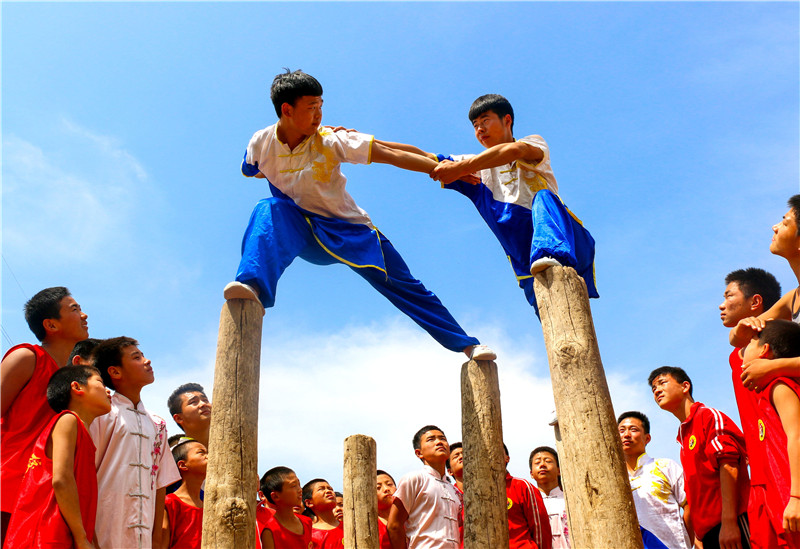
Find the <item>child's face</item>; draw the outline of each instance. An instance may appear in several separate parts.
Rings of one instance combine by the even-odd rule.
[[[83,313],[80,306],[73,297],[68,296],[61,299],[59,309],[60,319],[48,319],[44,321],[44,325],[58,331],[59,335],[64,338],[76,341],[81,341],[88,338],[89,335],[88,330],[87,315]]]
[[[307,499],[305,503],[309,507],[313,509],[324,510],[332,510],[336,504],[336,499],[335,492],[328,482],[319,482],[314,485],[312,492],[311,498]]]
[[[451,475],[460,479],[463,475],[463,447],[459,447],[451,451],[449,458],[450,468]]]
[[[334,515],[341,523],[343,520],[343,497],[336,496],[336,506],[334,509]]]
[[[383,509],[389,508],[393,502],[393,496],[396,491],[396,486],[390,476],[383,474],[377,476],[377,486],[378,508]]]
[[[765,345],[760,344],[758,334],[755,338],[754,336],[743,351],[742,358],[743,356],[743,364],[747,364],[749,362],[756,359],[765,357],[766,353]]]
[[[503,143],[513,141],[513,136],[511,130],[511,116],[507,115],[501,119],[494,111],[487,111],[473,120],[473,126],[476,138],[484,147],[488,148]]]
[[[798,256],[800,245],[800,238],[797,233],[797,222],[793,210],[789,210],[783,217],[779,223],[773,226],[773,230],[774,234],[770,246],[771,253],[787,258]]]
[[[642,455],[645,451],[646,444],[651,440],[650,434],[645,434],[641,420],[631,417],[623,419],[618,426],[619,433],[622,441],[623,453],[627,455],[638,456]]]
[[[154,375],[150,360],[146,358],[137,346],[131,345],[122,349],[121,354],[122,355],[120,372],[121,378],[126,384],[143,387],[154,382]]]
[[[106,388],[100,375],[98,374],[92,374],[89,378],[84,388],[84,402],[97,412],[97,415],[103,415],[109,412],[111,408],[111,395],[110,390]]]
[[[205,428],[210,424],[211,410],[211,404],[206,395],[199,391],[191,391],[181,395],[181,413],[177,414],[180,420],[180,424],[186,433],[187,429],[193,432]]]
[[[289,107],[283,111],[287,119],[289,119],[293,127],[303,135],[307,136],[315,133],[321,123],[323,99],[319,96],[302,96],[296,100],[294,105],[283,104]]]
[[[272,498],[276,505],[280,504],[285,506],[298,507],[302,510],[303,503],[302,498],[302,487],[300,482],[295,473],[291,473],[285,478],[280,492],[273,492]]]
[[[208,458],[207,450],[203,444],[198,442],[189,442],[185,444],[191,445],[186,454],[186,459],[178,463],[183,463],[185,470],[190,473],[205,476],[207,468]]]
[[[423,434],[420,441],[420,450],[415,450],[415,454],[427,464],[444,464],[447,460],[450,454],[449,449],[449,445],[445,436],[441,431],[436,430],[432,430]]]
[[[560,473],[560,469],[554,456],[549,452],[540,452],[535,454],[532,460],[531,473],[531,477],[539,484],[549,484],[557,482]]]
[[[653,379],[652,388],[654,399],[661,409],[671,411],[677,407],[684,399],[688,394],[689,382],[679,383],[671,374],[663,374]]]

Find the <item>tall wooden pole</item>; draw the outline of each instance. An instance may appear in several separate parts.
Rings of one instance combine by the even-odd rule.
[[[210,448],[205,488],[202,541],[203,549],[223,548],[254,549],[256,532],[255,511],[257,488],[257,432],[260,348],[264,309],[259,303],[249,300],[233,299],[226,302],[221,313],[214,381],[213,405],[209,441]]]
[[[507,515],[507,500],[505,486],[505,464],[503,447],[502,424],[497,366],[494,362],[470,360],[462,366],[461,377],[462,405],[462,426],[464,465],[464,506],[464,549],[508,548],[509,544],[509,535]]]
[[[559,459],[565,493],[569,496],[571,546],[576,549],[608,548],[621,549],[639,549],[643,547],[610,396],[599,352],[585,284],[574,269],[554,266],[536,274],[534,284],[547,350],[560,432],[563,437],[563,455]]]
[[[379,540],[377,506],[377,478],[376,442],[370,437],[358,434],[346,438],[344,442],[344,473],[343,478],[344,516],[343,524],[345,549],[379,549]]]

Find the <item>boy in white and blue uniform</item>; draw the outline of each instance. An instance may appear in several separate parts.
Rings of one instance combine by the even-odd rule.
[[[479,97],[473,103],[468,114],[477,138],[487,150],[478,155],[438,156],[441,163],[431,174],[432,178],[441,182],[445,188],[456,190],[470,199],[502,245],[510,261],[520,286],[538,315],[538,310],[533,289],[533,275],[553,265],[573,267],[586,283],[589,297],[599,298],[594,279],[594,239],[581,223],[565,206],[558,195],[558,187],[550,165],[550,156],[547,144],[539,135],[532,135],[516,141],[513,136],[514,113],[511,105],[502,95],[490,94]],[[479,181],[470,175],[478,172],[481,176]]]
[[[279,119],[277,123],[255,133],[248,146],[242,165],[244,176],[268,179],[272,197],[261,200],[254,209],[243,239],[242,257],[235,281],[227,286],[224,293],[226,299],[255,299],[267,308],[274,305],[277,282],[285,269],[298,256],[312,263],[322,265],[341,263],[349,266],[448,350],[460,351],[477,360],[491,360],[496,358],[492,351],[467,335],[435,295],[414,278],[403,260],[386,237],[375,228],[366,212],[359,207],[345,189],[346,180],[340,169],[341,162],[364,164],[374,162],[387,163],[406,169],[428,173],[436,166],[435,160],[405,151],[408,146],[377,141],[370,135],[320,127],[322,112],[322,87],[316,79],[300,71],[286,72],[275,77],[271,90],[271,98]]]

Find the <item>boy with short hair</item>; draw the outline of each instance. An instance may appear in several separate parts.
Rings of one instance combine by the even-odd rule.
[[[2,544],[10,518],[20,492],[19,488],[28,464],[28,460],[39,435],[55,415],[46,400],[46,388],[49,380],[58,368],[66,364],[69,356],[76,343],[88,337],[87,317],[66,287],[52,287],[40,291],[25,304],[25,320],[41,345],[25,344],[17,345],[8,350],[0,363],[0,438],[2,442],[2,452],[0,456],[0,544]]]
[[[274,505],[275,511],[260,533],[260,537],[263,549],[309,549],[312,543],[311,538],[312,523],[310,518],[295,514],[294,508],[302,505],[302,490],[300,482],[293,470],[287,467],[278,466],[271,469],[265,473],[261,480],[261,490],[269,502]]]
[[[514,477],[506,470],[505,482],[508,507],[509,545],[510,549],[552,549],[552,536],[547,509],[539,492],[529,481]],[[510,460],[507,445],[503,445],[506,466]]]
[[[97,537],[102,548],[147,548],[160,546],[166,486],[181,479],[175,462],[168,450],[166,421],[146,410],[140,396],[143,388],[155,381],[151,361],[144,356],[135,339],[123,336],[104,340],[95,350],[95,363],[106,386],[114,390],[111,411],[93,423],[90,432],[97,448],[95,463],[97,468],[99,494]]]
[[[182,429],[186,436],[194,439],[201,443],[207,449],[208,447],[212,406],[202,386],[197,383],[186,383],[175,389],[168,399],[168,409],[176,424]]]
[[[618,427],[636,511],[640,526],[655,536],[670,549],[689,549],[691,542],[681,515],[681,508],[686,505],[683,471],[679,464],[668,458],[652,458],[646,452],[646,446],[651,441],[649,417],[637,411],[627,411],[618,417]]]
[[[37,547],[75,547],[80,549],[93,548],[97,502],[97,481],[94,463],[95,448],[88,431],[89,426],[96,418],[110,411],[110,396],[97,370],[86,366],[66,366],[53,373],[47,387],[47,401],[56,414],[37,438],[33,451],[29,456],[28,467],[23,480],[5,544],[6,549]]]
[[[388,522],[387,528],[393,549],[417,549],[422,548],[449,549],[458,549],[461,542],[459,528],[461,522],[460,517],[463,506],[461,496],[454,487],[446,478],[446,463],[450,454],[447,438],[441,429],[433,425],[427,425],[419,430],[413,437],[412,442],[415,454],[422,462],[424,466],[422,470],[405,475],[398,484]]]
[[[312,519],[312,541],[315,549],[319,549],[328,533],[340,527],[342,523],[335,517],[336,499],[335,492],[329,483],[324,479],[316,478],[305,484],[302,489],[305,510],[303,514]]]
[[[391,541],[388,534],[387,527],[388,521],[397,487],[393,477],[387,472],[383,470],[377,470],[376,477],[376,481],[378,508],[377,507],[378,517],[379,549],[392,549]]]
[[[470,107],[469,115],[477,140],[487,149],[478,155],[436,156],[443,161],[429,174],[446,188],[456,190],[471,200],[504,249],[528,301],[539,315],[533,288],[533,275],[553,265],[571,267],[585,280],[589,298],[599,298],[594,279],[594,239],[577,218],[566,208],[558,194],[558,186],[550,165],[550,151],[542,136],[532,135],[516,140],[513,135],[514,115],[512,106],[504,96],[489,93],[476,99]],[[481,180],[477,181],[471,175],[478,172]]]
[[[201,497],[201,488],[206,477],[208,454],[205,446],[194,438],[183,437],[172,448],[171,452],[182,479],[180,487],[174,492],[165,496],[165,511],[162,524],[162,546],[169,548],[200,549],[202,536],[203,501]]]
[[[798,287],[786,293],[772,306],[759,315],[743,318],[730,332],[730,342],[735,347],[743,347],[748,344],[756,332],[761,330],[768,319],[782,319],[800,323],[800,193],[788,199],[789,211],[784,215],[781,221],[772,227],[773,237],[770,246],[770,252],[786,259],[798,282]],[[780,376],[800,378],[800,358],[790,357],[772,360],[758,359],[743,365],[742,380],[744,387],[756,391],[763,390],[771,381]]]
[[[454,485],[459,492],[463,495],[464,491],[463,478],[463,447],[462,442],[457,442],[450,445],[450,455],[446,463],[446,469],[454,481]]]
[[[552,549],[570,549],[569,531],[564,494],[561,487],[560,471],[557,451],[548,446],[541,446],[534,449],[529,456],[529,465],[531,478],[535,480],[540,491],[548,514],[552,538]]]
[[[678,441],[681,446],[681,461],[684,471],[686,487],[689,532],[702,541],[704,549],[720,547],[749,548],[749,531],[746,512],[750,486],[744,450],[744,439],[740,430],[728,416],[699,402],[695,402],[692,396],[692,383],[685,371],[676,367],[665,366],[653,370],[647,379],[658,407],[675,415],[681,423],[678,433]]]
[[[74,347],[68,359],[67,364],[89,366],[93,365],[93,352],[101,340],[93,338],[88,338],[77,343]]]
[[[764,504],[759,515],[751,518],[751,523],[758,523],[758,529],[754,528],[753,539],[761,547],[785,547],[800,548],[800,382],[794,378],[779,377],[770,382],[758,396],[756,402],[758,413],[754,436],[756,443],[748,447],[748,458],[753,477],[758,473],[765,479],[764,490]],[[761,332],[756,334],[744,350],[743,357],[746,362],[757,359],[774,360],[784,358],[800,357],[800,325],[787,320],[768,320]]]
[[[235,281],[225,287],[225,299],[253,299],[268,307],[274,306],[277,282],[284,270],[298,256],[312,263],[323,265],[342,263],[349,266],[447,349],[463,353],[476,360],[492,360],[496,357],[493,352],[465,333],[438,298],[411,275],[406,264],[387,238],[375,228],[366,212],[357,206],[345,189],[346,180],[339,167],[342,162],[368,164],[373,162],[386,163],[408,170],[430,173],[436,165],[436,161],[403,150],[408,146],[374,140],[374,136],[320,127],[322,112],[322,87],[316,79],[300,71],[288,72],[275,76],[271,89],[271,100],[279,119],[277,123],[255,133],[248,146],[241,166],[244,176],[267,178],[273,196],[262,200],[256,205],[243,238],[242,257]]]

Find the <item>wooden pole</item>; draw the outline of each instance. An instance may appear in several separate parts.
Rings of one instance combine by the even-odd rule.
[[[505,463],[503,445],[501,411],[497,366],[493,361],[469,361],[462,366],[461,377],[462,405],[462,429],[464,457],[464,549],[506,548],[510,545],[507,514],[507,499],[505,487]]]
[[[257,437],[259,370],[263,309],[259,303],[249,300],[233,299],[226,302],[221,313],[214,381],[212,415],[209,440],[210,447],[205,488],[202,541],[203,549],[223,548],[254,549],[256,532],[255,511],[257,488]]]
[[[643,547],[610,396],[599,352],[585,283],[572,268],[553,266],[535,275],[534,286],[546,344],[563,451],[560,461],[564,490],[569,499],[571,544],[574,549],[612,548],[617,549],[639,549]]]
[[[379,540],[377,506],[377,478],[376,442],[370,437],[358,434],[346,438],[344,442],[343,511],[344,545],[345,549],[379,549]]]

